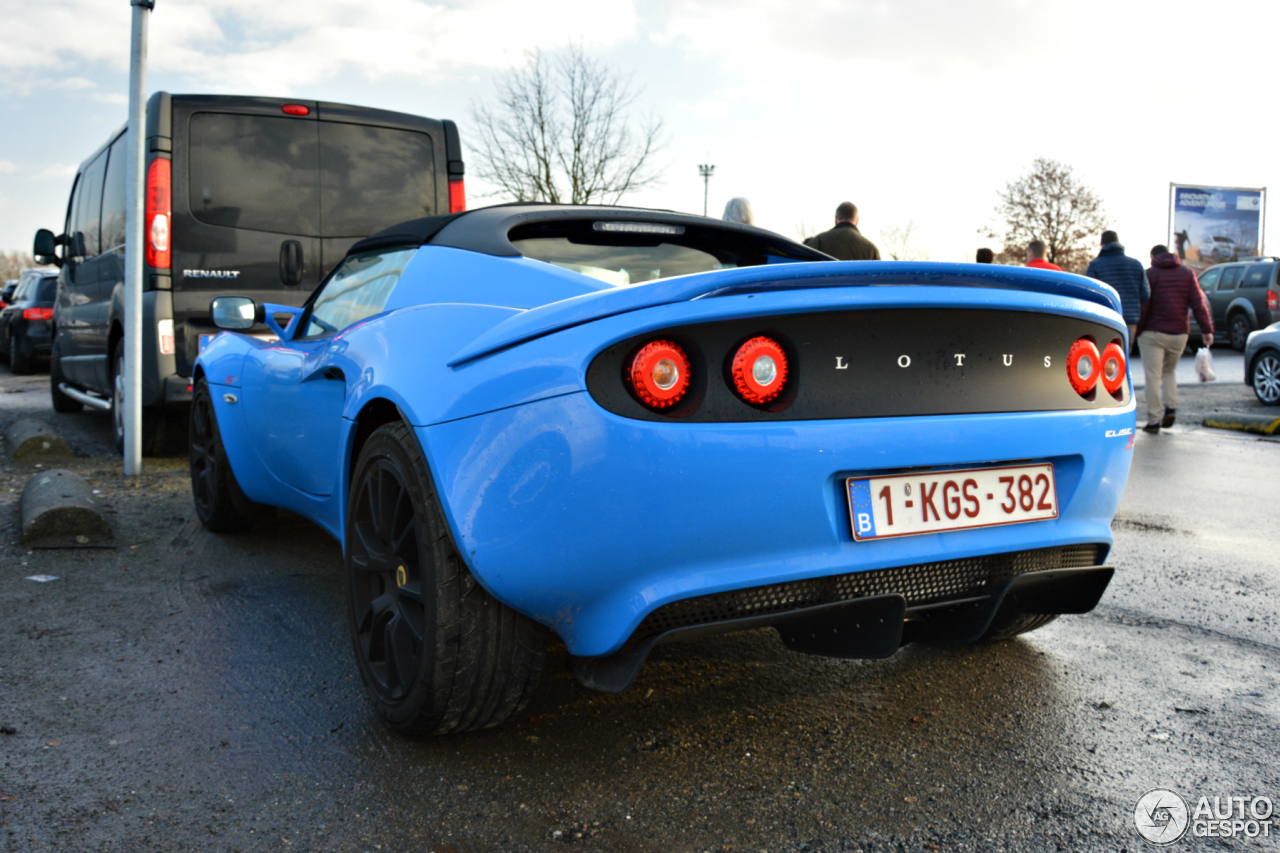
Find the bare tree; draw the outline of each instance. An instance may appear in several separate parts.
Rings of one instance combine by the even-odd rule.
[[[793,228],[797,241],[802,242],[824,231],[825,229],[807,220],[803,220],[796,223]]]
[[[659,177],[652,160],[664,145],[662,120],[652,117],[634,124],[630,114],[638,95],[628,79],[620,78],[604,64],[587,56],[581,47],[571,46],[557,58],[549,59],[538,50],[527,53],[525,66],[511,69],[498,85],[498,96],[493,103],[472,105],[480,158],[477,176],[501,188],[494,195],[507,195],[518,201],[541,201],[555,203],[617,203],[626,193],[656,184]]]
[[[1010,183],[999,193],[995,213],[1000,229],[984,228],[978,232],[984,236],[1000,240],[1004,248],[996,255],[999,263],[1024,264],[1026,244],[1037,238],[1046,244],[1046,259],[1070,271],[1083,271],[1094,254],[1093,248],[1106,225],[1102,202],[1097,195],[1074,176],[1070,165],[1039,157],[1034,161],[1030,172]]]
[[[7,280],[18,278],[23,270],[36,266],[33,256],[26,252],[18,250],[12,251],[0,251],[0,286]]]
[[[918,234],[913,220],[909,220],[904,224],[890,224],[878,232],[876,241],[883,255],[889,259],[900,261],[926,261],[932,259],[931,253],[918,244]]]

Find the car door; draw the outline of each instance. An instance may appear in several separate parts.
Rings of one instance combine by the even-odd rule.
[[[1256,328],[1267,324],[1263,321],[1268,317],[1267,308],[1267,290],[1272,278],[1273,264],[1262,262],[1254,262],[1245,266],[1240,283],[1237,289],[1240,296],[1247,297],[1253,308],[1254,318],[1257,322]]]
[[[122,133],[109,148],[102,194],[100,230],[100,253],[96,260],[97,279],[92,288],[92,298],[83,310],[83,322],[80,327],[81,345],[84,353],[100,354],[101,358],[84,362],[91,373],[92,386],[106,390],[110,388],[111,354],[108,350],[112,300],[117,288],[122,288],[125,274],[124,255],[125,246],[127,139]]]
[[[342,416],[349,382],[334,358],[346,348],[341,333],[351,325],[382,311],[414,250],[398,249],[366,253],[346,259],[325,284],[302,318],[292,339],[255,349],[247,356],[242,372],[242,393],[245,418],[263,463],[280,481],[310,495],[329,496],[336,486],[342,453],[339,444]]]
[[[59,308],[59,327],[61,368],[64,375],[73,382],[102,390],[106,389],[94,382],[95,362],[106,358],[106,354],[88,349],[87,333],[94,300],[98,297],[97,288],[99,270],[101,201],[107,155],[104,150],[83,169],[78,183],[67,250],[67,263],[64,270],[64,293]]]
[[[1206,304],[1211,306],[1212,295],[1215,291],[1222,271],[1222,267],[1213,267],[1203,273],[1203,275],[1198,277],[1198,282],[1205,295]],[[1188,309],[1191,326],[1191,332],[1193,336],[1200,335],[1199,325],[1192,311]]]
[[[1209,295],[1210,307],[1216,329],[1226,329],[1226,310],[1235,297],[1243,268],[1240,264],[1222,267],[1222,273],[1213,293]]]

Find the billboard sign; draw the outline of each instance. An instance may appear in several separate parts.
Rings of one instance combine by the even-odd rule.
[[[1215,264],[1260,255],[1264,220],[1265,188],[1233,188],[1170,184],[1170,247],[1185,261],[1199,269]]]

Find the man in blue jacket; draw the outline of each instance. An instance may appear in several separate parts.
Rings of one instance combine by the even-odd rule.
[[[1149,299],[1150,292],[1143,263],[1125,255],[1124,246],[1119,242],[1116,232],[1109,230],[1101,234],[1102,247],[1098,256],[1088,266],[1086,274],[1110,285],[1117,291],[1121,299],[1124,319],[1129,329],[1130,346],[1132,347],[1143,303]]]

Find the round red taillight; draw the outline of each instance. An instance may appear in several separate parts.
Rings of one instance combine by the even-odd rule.
[[[632,389],[641,402],[650,408],[659,410],[673,406],[683,398],[689,389],[691,378],[690,362],[684,350],[674,342],[667,340],[658,340],[649,343],[639,349],[631,361],[627,374]]]
[[[1067,362],[1067,370],[1069,381],[1076,392],[1083,397],[1093,391],[1102,372],[1101,359],[1096,345],[1090,340],[1082,337],[1072,345],[1069,351]]]
[[[1105,389],[1110,393],[1114,395],[1120,390],[1124,383],[1126,375],[1126,359],[1125,354],[1120,344],[1112,342],[1105,347],[1101,355],[1101,380]]]
[[[788,371],[788,362],[784,350],[776,341],[764,336],[758,336],[750,339],[740,346],[734,356],[731,366],[731,376],[736,392],[748,403],[759,405],[770,403],[780,395],[786,383]]]

